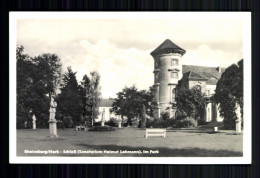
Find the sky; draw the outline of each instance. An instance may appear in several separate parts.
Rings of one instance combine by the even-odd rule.
[[[120,91],[126,86],[130,86],[134,85],[139,89],[147,89],[153,85],[153,59],[150,53],[161,44],[164,40],[169,39],[182,48],[186,50],[181,63],[188,65],[213,66],[219,66],[226,67],[238,61],[243,58],[243,22],[240,18],[236,18],[222,15],[212,18],[205,13],[203,16],[195,17],[191,15],[190,18],[183,18],[179,16],[170,16],[173,18],[156,18],[156,16],[152,16],[148,18],[142,18],[142,12],[138,18],[124,18],[124,16],[117,18],[110,18],[101,15],[94,19],[88,17],[76,19],[63,18],[59,19],[53,18],[29,18],[17,20],[16,41],[17,45],[23,45],[26,53],[33,57],[45,53],[55,53],[60,57],[63,67],[63,72],[66,72],[68,66],[71,66],[73,71],[77,73],[77,80],[81,81],[84,74],[88,75],[92,71],[98,71],[101,76],[100,86],[101,85],[102,98],[116,97],[116,93]]]

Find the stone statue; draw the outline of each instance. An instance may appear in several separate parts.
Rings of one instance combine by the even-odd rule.
[[[236,132],[241,132],[242,129],[241,128],[242,119],[241,118],[241,111],[240,113],[241,108],[240,108],[239,104],[236,103],[236,111],[235,111],[237,116],[237,120],[235,121],[236,123]]]
[[[57,104],[58,103],[54,102],[54,98],[52,97],[51,96],[50,108],[49,113],[50,111],[50,120],[55,120],[55,116]]]
[[[54,102],[54,99],[52,95],[50,104],[50,108],[49,113],[50,111],[49,126],[50,136],[48,137],[53,138],[58,138],[57,131],[57,121],[55,120],[55,116],[57,104],[58,103]]]
[[[36,128],[36,117],[34,113],[32,117],[33,130],[37,129]]]

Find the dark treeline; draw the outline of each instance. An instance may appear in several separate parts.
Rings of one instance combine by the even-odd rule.
[[[45,53],[35,57],[31,57],[24,53],[24,47],[19,45],[16,49],[17,71],[17,128],[31,128],[32,117],[33,113],[36,117],[37,128],[47,128],[48,126],[50,102],[51,96],[54,96],[57,106],[56,118],[58,122],[58,127],[72,127],[79,124],[85,124],[90,126],[93,124],[93,120],[98,117],[98,108],[100,100],[100,89],[99,85],[100,77],[96,71],[90,73],[90,76],[84,75],[82,81],[78,83],[76,76],[76,72],[74,72],[70,66],[64,74],[61,73],[62,65],[61,60],[57,55],[53,54]]]

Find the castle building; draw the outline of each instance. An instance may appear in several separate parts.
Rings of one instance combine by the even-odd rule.
[[[202,117],[201,119],[206,122],[215,121],[222,121],[223,119],[219,115],[218,105],[210,98],[214,94],[217,82],[220,78],[224,70],[219,67],[206,67],[202,66],[182,65],[182,57],[186,51],[175,44],[171,40],[167,39],[159,46],[155,50],[150,53],[154,59],[154,85],[156,105],[153,109],[154,111],[153,116],[155,119],[159,119],[162,112],[168,112],[170,115],[170,117],[174,117],[176,112],[172,106],[172,104],[175,100],[175,96],[178,88],[186,88],[190,89],[195,86],[200,87],[201,91],[205,94],[208,99],[208,103],[206,104],[204,112],[200,113]]]

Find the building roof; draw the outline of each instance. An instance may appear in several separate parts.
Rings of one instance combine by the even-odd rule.
[[[100,107],[112,107],[112,103],[114,102],[114,99],[102,99],[100,103]]]
[[[183,54],[181,55],[185,54],[186,51],[178,46],[170,40],[168,39],[167,39],[153,51],[150,53],[153,57],[154,56],[158,54],[167,53],[171,53],[173,52]]]
[[[221,70],[219,73],[218,69],[219,71],[219,67],[209,67],[201,66],[187,65],[183,65],[182,68],[183,78],[181,80],[189,79],[187,77],[187,75],[191,74],[188,72],[192,72],[190,73],[195,76],[195,75],[199,75],[201,78],[206,79],[207,79],[206,83],[209,84],[215,85],[220,78],[222,74],[225,70],[225,68],[220,68]]]
[[[182,79],[179,81],[193,80],[193,81],[196,80],[201,80],[199,81],[203,80],[205,81],[209,80],[207,79],[204,77],[203,77],[200,75],[192,71],[190,71],[185,73],[184,72]]]

